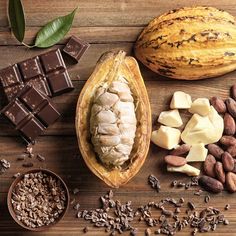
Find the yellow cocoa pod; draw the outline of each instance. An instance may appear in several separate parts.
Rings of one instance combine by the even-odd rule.
[[[176,79],[195,80],[219,76],[232,71],[236,69],[236,25],[235,18],[227,12],[211,7],[202,7],[186,7],[171,11],[158,17],[151,21],[147,27],[143,31],[137,40],[135,47],[135,55],[141,62],[153,71],[164,76]]]

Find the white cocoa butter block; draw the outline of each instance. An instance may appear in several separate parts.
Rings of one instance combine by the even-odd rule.
[[[180,137],[181,133],[180,130],[179,130],[175,128],[164,126],[163,125],[157,130],[152,132],[151,139],[152,142],[156,144],[156,145],[169,150],[174,148],[178,145],[180,141]]]
[[[176,108],[175,110],[165,111],[161,112],[158,119],[158,122],[167,126],[172,127],[180,127],[183,123],[180,115],[178,110]]]
[[[194,144],[192,145],[188,154],[186,158],[186,161],[189,162],[201,162],[205,161],[208,151],[205,147],[203,143],[198,143],[200,144]]]
[[[188,164],[186,164],[184,165],[179,167],[175,167],[170,165],[167,165],[167,171],[172,172],[178,172],[186,174],[189,176],[198,176],[200,174],[200,170]]]
[[[176,91],[173,95],[170,105],[170,108],[173,109],[188,109],[190,108],[192,103],[191,96],[188,94],[181,91]]]
[[[211,109],[210,108],[210,104],[209,99],[205,98],[199,98],[195,100],[194,101],[191,106],[191,109],[190,107],[189,112],[194,114],[195,113],[200,114],[198,115],[204,116],[208,115]]]
[[[199,143],[203,143],[204,145],[217,142],[222,137],[224,126],[223,119],[217,112],[212,105],[211,107],[210,105],[210,111],[208,115],[206,116],[201,116],[197,114],[194,114],[188,122],[186,126],[181,135],[181,139],[187,144],[191,145]]]

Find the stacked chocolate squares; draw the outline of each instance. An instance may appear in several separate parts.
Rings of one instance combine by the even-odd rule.
[[[6,98],[9,104],[1,110],[0,114],[4,115],[21,134],[26,141],[31,143],[34,142],[37,137],[45,131],[45,129],[56,121],[60,115],[59,111],[56,108],[50,97],[53,97],[70,91],[74,88],[59,48],[45,53],[10,66],[1,70],[0,71],[0,82]],[[89,46],[89,44],[73,36],[74,41],[70,39],[65,48],[71,48],[70,43],[72,42],[74,51],[71,53],[64,52],[73,57],[78,54],[80,54],[79,60]],[[75,45],[76,42],[79,45]]]

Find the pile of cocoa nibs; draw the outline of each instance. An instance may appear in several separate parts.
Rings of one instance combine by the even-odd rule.
[[[133,227],[131,223],[135,221],[138,222],[143,221],[146,223],[147,227],[145,231],[145,235],[148,236],[155,234],[174,235],[178,232],[187,227],[192,228],[192,235],[196,235],[198,232],[201,233],[215,231],[219,224],[228,225],[229,221],[227,220],[219,209],[212,207],[208,207],[198,212],[194,203],[190,202],[185,203],[185,199],[183,198],[178,199],[170,198],[166,198],[158,202],[150,202],[145,205],[133,209],[131,200],[124,204],[117,200],[113,200],[113,193],[111,189],[106,195],[101,197],[101,207],[94,210],[83,210],[77,212],[77,217],[89,221],[95,227],[102,227],[113,236],[117,233],[121,234],[128,231],[131,236],[137,235],[141,233],[138,228]],[[89,232],[89,228],[87,225],[83,230],[84,233]],[[225,207],[226,211],[229,207]]]
[[[21,222],[26,226],[32,228],[36,228],[52,224],[58,219],[65,210],[66,206],[66,193],[60,180],[46,173],[40,172],[25,174],[22,180],[19,181],[13,190],[12,194],[11,203],[17,219]]]
[[[224,134],[218,143],[208,145],[208,150],[209,154],[206,159],[204,163],[204,171],[206,176],[202,176],[199,180],[199,182],[206,190],[217,193],[222,191],[224,188],[230,192],[236,192],[236,140],[235,136],[236,132],[236,126],[235,122],[236,116],[236,84],[231,87],[231,97],[227,98],[225,101],[220,98],[216,97],[212,97],[210,100],[211,104],[222,116],[224,120]]]

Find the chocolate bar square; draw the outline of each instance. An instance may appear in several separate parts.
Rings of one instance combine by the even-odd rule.
[[[47,77],[51,90],[54,96],[57,95],[59,95],[64,92],[72,90],[74,88],[72,83],[70,79],[67,71],[63,72],[65,73],[55,74],[51,75]]]
[[[37,115],[43,123],[47,126],[51,125],[52,124],[59,118],[60,114],[60,113],[49,103],[43,107],[37,114]]]
[[[37,76],[41,76],[41,78],[44,74],[38,57],[34,57],[36,58],[32,58],[19,63],[18,64],[23,76],[24,80],[28,80],[33,78]]]
[[[0,114],[3,114],[15,127],[15,129],[20,131],[24,138],[27,142],[31,142],[35,141],[36,137],[42,133],[46,128],[48,126],[54,122],[60,115],[60,114],[55,107],[50,98],[38,90],[31,86],[26,85],[9,104],[0,111]]]
[[[7,118],[15,125],[19,124],[22,120],[26,118],[28,114],[28,110],[27,109],[20,101],[16,100],[13,103],[5,109],[5,113],[4,113]]]
[[[59,50],[55,50],[44,54],[40,56],[42,63],[43,67],[46,73],[47,74],[63,69],[66,67],[63,59],[61,54]]]
[[[18,68],[17,65],[12,65],[14,66],[10,66],[4,69],[0,70],[0,79],[1,83],[4,88],[7,87],[15,85],[18,85],[22,83],[21,76]]]
[[[90,44],[84,41],[77,37],[73,36],[69,39],[69,41],[68,42],[63,49],[63,53],[64,52],[70,56],[78,62],[82,57],[83,55],[90,46]]]
[[[24,84],[18,84],[20,85],[15,85],[11,87],[5,87],[4,90],[5,95],[9,103],[23,88],[24,86]]]
[[[29,120],[20,127],[18,128],[19,130],[23,135],[26,139],[32,142],[40,135],[42,134],[45,129],[45,128],[35,117],[31,117]]]

